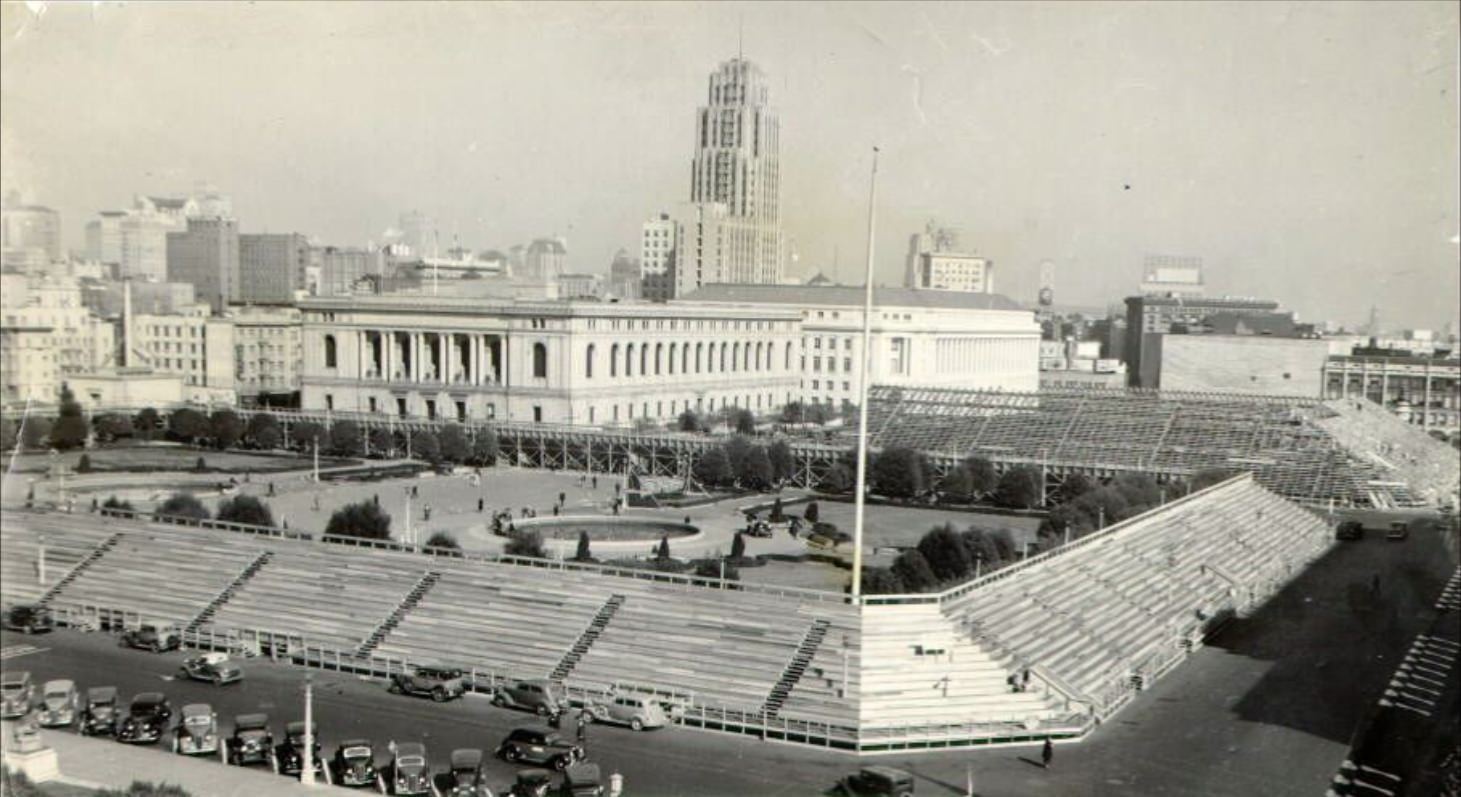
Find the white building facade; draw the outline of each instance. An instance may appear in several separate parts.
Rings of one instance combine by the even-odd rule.
[[[233,319],[211,316],[209,305],[199,304],[184,313],[163,315],[135,314],[126,325],[129,338],[128,366],[147,366],[156,372],[181,376],[185,400],[193,403],[231,406],[237,404],[235,331]]]

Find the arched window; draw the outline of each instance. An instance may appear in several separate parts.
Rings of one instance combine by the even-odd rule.
[[[731,371],[739,370],[739,363],[740,359],[741,345],[739,342],[735,342],[732,347],[731,366]]]
[[[663,347],[663,343],[657,343],[655,347],[654,364],[654,372],[656,376],[661,375],[661,366]]]
[[[324,346],[325,368],[336,368],[338,359],[337,344],[336,339],[334,335],[327,334],[324,338]]]
[[[544,343],[539,342],[533,344],[533,378],[547,378],[548,365],[547,348]]]
[[[702,362],[703,342],[696,342],[695,349],[694,373],[698,374],[702,372]]]
[[[593,378],[593,371],[595,352],[595,344],[589,344],[586,349],[585,366],[585,378]]]
[[[617,376],[618,369],[619,345],[616,343],[611,346],[610,367],[610,376],[613,377]]]
[[[687,342],[681,345],[681,363],[680,370],[682,374],[689,373],[690,344]]]
[[[722,342],[719,348],[719,370],[722,374],[726,371],[727,361],[726,362],[727,354],[727,347],[726,343]]]
[[[625,345],[625,355],[624,368],[626,377],[633,375],[634,344],[630,343]]]
[[[671,375],[675,375],[676,361],[676,350],[677,344],[672,342],[669,347],[667,365],[667,372]]]
[[[645,343],[640,345],[640,353],[639,372],[642,377],[649,374],[648,368],[649,362],[648,358],[649,352],[649,345]]]
[[[788,341],[785,346],[784,364],[783,368],[787,371],[790,371],[792,367],[792,355],[793,347],[792,342]]]
[[[742,352],[741,365],[741,370],[746,371],[750,371],[750,366],[751,346],[749,341],[745,346]]]

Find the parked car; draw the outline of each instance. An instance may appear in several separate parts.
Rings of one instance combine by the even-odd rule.
[[[117,727],[117,688],[110,686],[88,688],[80,717],[79,730],[82,735],[115,735]]]
[[[431,780],[427,765],[426,751],[423,744],[412,742],[396,744],[391,760],[381,773],[380,784],[382,793],[398,795],[425,795],[431,792]]]
[[[129,707],[127,716],[123,719],[116,733],[116,738],[124,743],[151,744],[158,742],[166,731],[172,714],[172,709],[165,695],[157,692],[146,692],[135,695]]]
[[[538,768],[530,768],[517,771],[515,780],[508,793],[507,797],[549,797],[552,786],[553,774],[550,770]]]
[[[1336,530],[1336,539],[1346,541],[1359,540],[1363,538],[1365,529],[1362,522],[1352,520],[1348,520],[1340,523]]]
[[[569,704],[561,685],[547,679],[527,679],[500,686],[494,690],[492,701],[496,706],[518,708],[533,711],[541,716],[546,716],[563,711]]]
[[[56,727],[69,726],[75,721],[79,705],[79,693],[73,681],[61,679],[44,682],[42,689],[41,702],[38,719],[39,725],[43,727]]]
[[[497,754],[509,762],[545,765],[561,771],[584,757],[583,749],[563,737],[557,732],[547,728],[527,726],[513,729],[496,750]]]
[[[378,774],[375,765],[375,755],[371,741],[363,739],[350,739],[340,743],[334,754],[332,764],[335,783],[348,787],[371,786],[376,785]]]
[[[585,763],[579,763],[568,766],[563,772],[563,778],[559,786],[558,797],[600,797],[604,794],[605,790],[601,780],[600,768],[597,764]]]
[[[227,654],[219,652],[209,652],[185,659],[180,666],[180,675],[185,678],[210,682],[216,685],[240,682],[243,677],[241,668]]]
[[[185,704],[180,711],[180,720],[175,730],[173,741],[173,752],[188,755],[214,754],[219,752],[217,717],[210,705],[200,704]]]
[[[144,622],[137,628],[126,631],[121,635],[120,646],[159,652],[180,648],[181,644],[181,636],[176,624],[163,620],[149,620]]]
[[[418,695],[429,695],[436,703],[462,696],[466,690],[462,671],[456,668],[436,665],[416,665],[407,673],[392,673],[389,691],[399,694]]]
[[[302,721],[288,722],[284,741],[275,746],[272,765],[276,773],[291,776],[298,776],[302,772],[304,747],[305,725]],[[328,783],[332,782],[330,769],[321,753],[318,726],[313,724],[310,729],[312,760],[312,768],[318,778]]]
[[[851,797],[911,797],[914,793],[914,779],[909,773],[895,768],[883,766],[869,766],[843,779],[839,784],[840,792]]]
[[[587,715],[594,721],[626,725],[636,731],[661,727],[669,724],[669,718],[657,700],[639,695],[617,695],[606,701],[596,701],[589,704]]]
[[[22,604],[13,607],[6,611],[4,617],[4,625],[7,629],[29,634],[48,632],[54,630],[54,620],[49,608],[41,605]]]
[[[29,672],[23,671],[8,671],[0,675],[0,718],[7,719],[19,718],[28,714],[32,708],[33,686]]]
[[[234,730],[225,745],[225,763],[232,765],[245,765],[272,762],[273,737],[268,727],[269,719],[265,713],[239,715],[234,718]]]
[[[458,749],[451,752],[450,759],[450,769],[445,779],[445,788],[438,790],[442,797],[491,797],[491,792],[486,783],[486,776],[483,765],[484,757],[482,750],[470,749]]]
[[[1396,541],[1404,540],[1408,537],[1409,529],[1409,525],[1407,521],[1392,521],[1389,526],[1389,529],[1386,536],[1387,540]]]

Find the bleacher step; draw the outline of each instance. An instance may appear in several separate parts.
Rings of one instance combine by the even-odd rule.
[[[550,679],[561,683],[576,666],[592,645],[605,629],[625,600],[625,595],[613,594],[599,609],[585,629],[561,659],[550,674]]]
[[[103,556],[106,552],[110,550],[121,540],[123,533],[119,532],[113,534],[101,543],[79,562],[60,580],[38,599],[37,603],[43,606],[47,605],[68,585]]]
[[[404,618],[408,612],[415,608],[441,577],[441,571],[427,570],[406,594],[391,613],[385,617],[357,647],[354,655],[359,658],[367,657],[385,640],[388,635]]]
[[[273,554],[269,551],[265,551],[255,558],[208,604],[185,626],[184,633],[196,632],[203,624],[213,617],[220,608],[250,579],[272,558]]]
[[[830,624],[827,620],[816,619],[808,629],[801,642],[784,669],[780,678],[771,690],[762,706],[762,713],[768,719],[776,717],[795,686],[801,679],[825,636]]]

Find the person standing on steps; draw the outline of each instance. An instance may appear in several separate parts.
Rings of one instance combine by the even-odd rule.
[[[1043,768],[1049,769],[1053,759],[1053,743],[1048,737],[1044,743],[1041,755]]]

